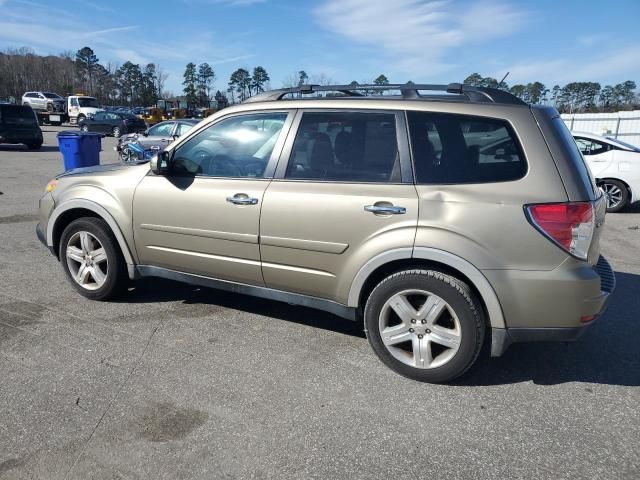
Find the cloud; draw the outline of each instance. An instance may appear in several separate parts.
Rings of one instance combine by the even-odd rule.
[[[134,50],[128,49],[113,49],[113,55],[120,60],[124,62],[129,61],[135,64],[139,64],[143,66],[148,63],[150,63],[148,59]]]
[[[611,36],[603,33],[596,33],[592,34],[586,35],[581,35],[576,38],[577,42],[581,45],[590,47],[595,45],[598,43],[604,41]]]
[[[433,75],[454,68],[451,54],[454,49],[510,35],[519,30],[525,22],[525,13],[507,4],[488,1],[480,2],[464,8],[459,2],[441,0],[328,0],[314,11],[318,24],[341,36],[363,45],[376,48],[395,65],[395,69],[411,76]]]
[[[509,80],[511,84],[518,82],[529,82],[538,80],[550,84],[560,84],[572,81],[592,81],[598,79],[617,82],[621,81],[623,75],[637,76],[638,70],[638,65],[628,59],[640,58],[640,43],[598,54],[580,55],[570,58],[555,58],[531,61],[514,64],[499,71],[501,72],[510,71]],[[494,76],[500,73],[494,72]]]

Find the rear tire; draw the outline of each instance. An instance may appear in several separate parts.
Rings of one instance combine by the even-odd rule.
[[[128,284],[128,276],[125,262],[118,243],[110,228],[102,219],[91,217],[84,217],[73,221],[63,231],[59,244],[59,256],[63,270],[73,287],[84,297],[94,300],[107,300],[118,296]]]
[[[88,126],[84,124],[82,126],[81,124],[80,130],[83,132],[88,132],[89,130]]]
[[[630,197],[630,192],[624,183],[618,180],[612,179],[605,179],[602,183],[602,188],[605,192],[607,203],[607,212],[612,213],[618,212],[626,208],[629,203]]]
[[[30,150],[37,150],[41,148],[42,146],[42,142],[38,142],[36,143],[30,143],[26,144],[27,148]]]
[[[374,351],[385,364],[397,373],[417,381],[438,383],[450,381],[463,374],[474,364],[480,352],[484,339],[486,325],[482,311],[468,285],[453,277],[434,270],[406,270],[391,275],[378,284],[371,293],[365,306],[364,319],[368,339]]]

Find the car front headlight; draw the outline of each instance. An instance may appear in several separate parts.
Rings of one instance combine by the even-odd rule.
[[[58,181],[57,179],[52,179],[47,183],[45,191],[47,192],[45,193],[50,193],[57,187]]]

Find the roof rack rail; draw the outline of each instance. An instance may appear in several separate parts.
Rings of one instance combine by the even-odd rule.
[[[348,97],[361,97],[366,96],[360,91],[371,92],[382,92],[390,90],[400,90],[403,99],[421,99],[420,91],[434,91],[460,95],[466,97],[469,101],[519,105],[527,105],[521,99],[510,93],[496,88],[471,86],[459,83],[441,84],[416,84],[412,82],[403,84],[390,84],[384,85],[370,84],[356,85],[358,84],[344,85],[303,85],[295,87],[267,91],[246,99],[243,103],[274,101],[283,99],[286,95],[293,94],[307,95],[319,92],[336,92]]]

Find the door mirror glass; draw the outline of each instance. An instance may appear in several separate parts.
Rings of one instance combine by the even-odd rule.
[[[156,174],[161,175],[166,173],[169,169],[171,158],[171,151],[163,151],[155,155],[151,158],[150,165],[151,170]]]

